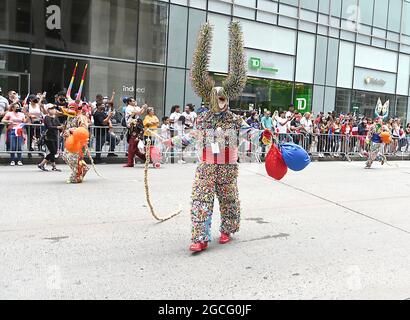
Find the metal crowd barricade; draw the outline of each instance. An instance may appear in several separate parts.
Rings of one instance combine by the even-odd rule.
[[[128,144],[126,140],[128,128],[120,126],[115,126],[111,128],[108,127],[90,126],[89,130],[90,134],[89,149],[92,155],[100,154],[101,156],[104,154],[116,154],[125,155],[128,150]]]
[[[285,133],[277,136],[280,143],[292,142],[299,145],[312,155],[323,158],[330,157],[338,157],[342,160],[350,156],[359,156],[364,157],[365,153],[369,151],[365,136],[334,134]],[[128,128],[120,126],[115,126],[111,128],[92,126],[89,128],[90,134],[89,150],[93,156],[99,154],[103,157],[113,154],[124,156],[128,153],[128,143],[127,138]],[[179,135],[184,136],[188,131],[176,131],[171,129],[167,132],[163,132],[158,128],[154,137],[154,144],[160,151],[163,163],[173,163],[183,161],[200,162],[202,154],[196,143],[185,146],[180,143],[175,145],[164,144],[163,141]],[[0,134],[0,156],[9,156],[11,152],[25,156],[45,156],[47,152],[45,145],[39,146],[40,136],[45,131],[43,124],[27,124],[23,130],[24,136],[20,151],[16,150],[12,151],[6,143],[6,125]],[[264,146],[260,139],[261,131],[253,130],[247,130],[238,135],[238,156],[240,162],[261,162],[269,150],[269,146]],[[390,145],[384,145],[384,151],[386,155],[409,156],[410,138],[395,139]],[[59,147],[59,152],[64,151],[63,140],[60,136]]]
[[[8,129],[9,125],[4,125],[0,133],[0,155],[20,154],[24,157],[25,154],[29,157],[36,155],[43,157],[46,153],[44,149],[40,144],[40,138],[44,130],[43,124],[37,124],[27,123],[22,130],[21,146],[17,141],[16,145],[12,144],[10,134],[13,129]]]

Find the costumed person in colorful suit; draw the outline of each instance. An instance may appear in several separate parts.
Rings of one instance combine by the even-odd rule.
[[[389,100],[383,104],[379,97],[375,110],[375,120],[373,124],[369,127],[368,132],[366,139],[366,144],[367,142],[369,152],[368,155],[368,159],[366,163],[365,169],[370,169],[374,161],[375,160],[380,161],[381,165],[384,165],[386,159],[383,152],[385,144],[389,144],[391,141],[391,136],[387,127],[383,125],[383,120],[387,120],[389,115]]]
[[[86,174],[89,170],[89,168],[84,160],[84,155],[87,154],[88,150],[86,145],[82,146],[78,152],[71,152],[67,150],[67,143],[68,139],[72,136],[77,128],[84,128],[88,130],[90,123],[90,121],[86,114],[82,113],[82,103],[77,100],[75,102],[71,102],[68,110],[63,109],[63,113],[68,116],[64,132],[64,135],[66,148],[63,154],[63,158],[64,160],[70,168],[72,172],[66,183],[82,183],[83,180]]]
[[[144,128],[143,121],[139,118],[133,119],[129,122],[129,126],[127,136],[127,140],[129,144],[128,155],[128,159],[127,164],[123,167],[134,167],[134,159],[137,155],[144,163],[146,160],[145,153],[141,152],[140,148],[144,151]]]
[[[194,252],[199,252],[205,250],[211,240],[211,228],[214,200],[215,194],[218,198],[221,212],[220,243],[224,244],[230,241],[232,234],[238,232],[240,225],[240,206],[237,183],[238,171],[238,139],[239,131],[244,124],[242,118],[229,110],[229,99],[235,99],[240,96],[246,84],[246,65],[244,55],[242,34],[239,22],[232,22],[230,26],[229,75],[220,87],[216,87],[208,72],[209,59],[212,39],[212,28],[210,24],[205,24],[200,32],[191,70],[191,79],[194,90],[209,106],[209,110],[199,115],[196,136],[196,140],[202,150],[202,161],[197,169],[192,195],[191,221],[192,225],[192,243],[189,249]]]
[[[366,163],[365,169],[370,169],[374,161],[380,161],[381,165],[384,165],[385,161],[385,157],[383,153],[384,146],[384,142],[388,142],[390,135],[388,131],[387,127],[383,126],[382,117],[377,117],[374,122],[369,128],[368,133],[366,138],[366,142],[369,148],[368,159]]]

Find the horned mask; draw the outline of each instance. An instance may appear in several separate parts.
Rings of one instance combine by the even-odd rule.
[[[231,22],[229,29],[229,70],[227,78],[223,82],[221,87],[215,87],[215,82],[211,77],[208,72],[211,49],[212,35],[212,26],[208,23],[203,25],[199,33],[197,45],[193,58],[193,63],[191,69],[191,80],[193,88],[197,95],[201,97],[206,103],[209,103],[211,112],[218,113],[228,110],[229,104],[229,100],[237,99],[241,94],[246,84],[247,79],[246,74],[246,64],[244,54],[243,36],[239,22]]]
[[[380,117],[384,120],[386,120],[388,118],[389,114],[389,106],[390,100],[386,101],[383,105],[381,100],[379,97],[375,110],[375,115],[376,117]]]

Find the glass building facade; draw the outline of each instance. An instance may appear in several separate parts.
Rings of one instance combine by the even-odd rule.
[[[23,97],[29,92],[47,91],[48,98],[68,85],[74,66],[78,62],[81,70],[88,63],[89,69],[85,90],[85,97],[90,100],[98,93],[110,96],[113,89],[119,96],[135,96],[139,103],[147,103],[155,107],[158,115],[168,114],[172,105],[192,103],[199,105],[202,101],[193,93],[189,79],[189,70],[199,28],[206,20],[214,25],[214,41],[211,56],[210,71],[218,82],[226,76],[228,65],[228,24],[232,19],[242,21],[249,80],[240,100],[231,102],[233,107],[247,110],[251,108],[276,110],[285,109],[291,102],[302,111],[326,112],[335,110],[342,113],[353,112],[372,116],[378,97],[383,101],[390,100],[390,114],[405,119],[410,118],[409,88],[410,82],[410,0],[166,0],[0,0],[0,85],[4,91],[18,90]],[[75,89],[79,87],[80,75],[75,84]]]

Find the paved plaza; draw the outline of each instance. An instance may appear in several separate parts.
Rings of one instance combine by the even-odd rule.
[[[410,299],[410,162],[393,162],[383,167],[377,164],[373,170],[363,170],[364,162],[314,162],[302,173],[289,172],[281,183],[267,177],[263,165],[241,164],[239,183],[242,208],[242,228],[231,243],[221,247],[215,240],[208,250],[198,255],[193,255],[187,250],[190,243],[190,195],[195,169],[194,165],[166,165],[159,170],[149,170],[154,205],[159,214],[167,216],[182,204],[183,214],[165,223],[154,222],[145,203],[142,166],[127,170],[120,165],[102,165],[98,167],[104,179],[90,171],[82,185],[66,185],[69,168],[62,166],[63,173],[42,173],[34,166],[14,167],[0,166],[0,192],[1,196],[0,223],[0,299],[365,299]],[[213,223],[213,236],[218,237],[219,212]]]

